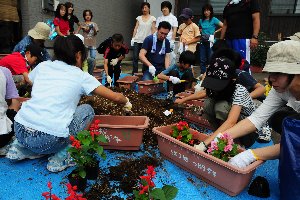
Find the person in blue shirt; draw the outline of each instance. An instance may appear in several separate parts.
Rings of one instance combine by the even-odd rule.
[[[157,32],[153,34],[146,37],[143,43],[142,48],[140,51],[139,56],[140,59],[143,64],[143,70],[142,68],[143,76],[142,80],[152,80],[154,76],[155,76],[170,66],[170,52],[171,52],[169,40],[166,38],[169,32],[170,32],[171,26],[169,22],[163,21],[159,23]]]
[[[45,39],[46,41],[49,37],[50,32],[50,28],[46,23],[42,22],[38,22],[33,29],[32,29],[28,31],[28,35],[26,36],[14,47],[13,52],[20,52],[21,54],[25,54],[26,48],[29,44],[36,44],[41,47],[43,48],[43,57],[42,55],[43,60],[42,61],[50,60],[51,58],[44,45]]]
[[[168,88],[171,88],[169,87],[172,82],[173,86],[173,91],[169,91],[169,96],[167,97],[171,98],[174,94],[177,94],[191,88],[192,84],[195,79],[194,79],[191,67],[194,63],[195,62],[195,58],[194,53],[188,50],[183,52],[182,52],[179,58],[179,63],[171,66],[160,73],[157,77],[161,79],[169,81],[168,84]]]
[[[223,26],[223,23],[215,17],[213,17],[214,11],[213,13],[213,8],[211,4],[207,4],[202,7],[202,17],[199,21],[198,25],[201,33],[200,54],[200,64],[201,74],[204,74],[206,71],[206,67],[209,61],[211,54],[211,43],[213,43],[212,35],[213,37],[216,33],[221,31]],[[219,29],[216,28],[220,27],[219,28]]]

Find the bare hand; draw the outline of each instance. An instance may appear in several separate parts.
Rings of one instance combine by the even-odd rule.
[[[258,39],[252,38],[250,40],[250,48],[252,49],[257,47],[258,45]]]
[[[179,98],[180,99],[176,99],[174,103],[181,104],[183,104],[185,101],[184,100]]]

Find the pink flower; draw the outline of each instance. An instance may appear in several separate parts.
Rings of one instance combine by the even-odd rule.
[[[224,147],[224,152],[228,152],[232,150],[233,146],[231,144]]]
[[[216,141],[212,141],[211,144],[210,148],[212,148],[212,150],[218,150],[218,143]]]

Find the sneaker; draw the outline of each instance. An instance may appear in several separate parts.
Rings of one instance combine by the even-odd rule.
[[[76,164],[70,156],[68,153],[67,156],[63,157],[58,154],[61,152],[59,152],[50,157],[48,159],[47,169],[51,172],[59,172],[64,170],[69,167],[73,166],[77,165]]]
[[[10,146],[6,155],[6,158],[14,160],[32,159],[34,159],[39,158],[44,156],[44,155],[33,152],[26,148],[16,140],[14,140],[12,144]]]
[[[271,128],[268,126],[264,126],[258,133],[259,137],[258,135],[257,142],[262,143],[267,143],[271,141]]]

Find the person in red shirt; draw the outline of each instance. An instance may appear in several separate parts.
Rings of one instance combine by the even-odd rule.
[[[55,13],[55,17],[53,21],[53,23],[55,26],[55,30],[59,36],[65,36],[70,34],[69,32],[70,28],[69,25],[68,16],[66,12],[66,8],[65,4],[60,3],[57,7]]]
[[[33,44],[29,44],[26,48],[25,54],[23,56],[22,54],[18,52],[14,52],[11,54],[2,58],[0,61],[0,66],[8,68],[11,72],[13,76],[13,77],[17,75],[23,75],[23,78],[26,83],[32,84],[28,77],[29,70],[30,66],[37,64],[41,61],[43,60],[43,49],[37,45]]]

